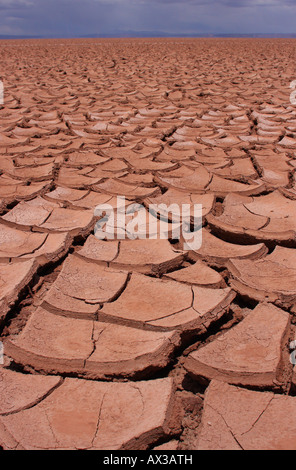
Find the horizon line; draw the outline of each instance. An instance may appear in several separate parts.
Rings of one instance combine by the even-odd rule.
[[[288,38],[296,38],[296,33],[244,33],[246,34],[238,33],[189,33],[169,33],[158,31],[127,31],[125,32],[121,31],[117,33],[107,33],[83,35],[64,36],[54,35],[18,35],[0,34],[0,40],[39,39],[118,39],[163,39],[176,38],[180,39],[209,38],[261,38],[271,38],[275,39]]]

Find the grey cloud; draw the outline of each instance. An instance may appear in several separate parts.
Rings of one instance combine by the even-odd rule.
[[[13,34],[67,37],[108,34],[118,34],[122,31],[162,31],[173,34],[208,33],[290,33],[294,31],[296,15],[295,0],[144,0],[0,0],[0,34]]]
[[[183,4],[199,6],[211,6],[215,5],[228,7],[233,8],[243,8],[250,7],[248,8],[261,7],[277,7],[288,6],[295,7],[295,0],[183,0],[182,3]],[[139,0],[143,3],[174,4],[180,4],[180,0]]]
[[[34,4],[35,3],[31,0],[0,0],[0,10],[2,11],[9,10],[13,10],[18,9],[22,10],[25,8],[32,7]]]

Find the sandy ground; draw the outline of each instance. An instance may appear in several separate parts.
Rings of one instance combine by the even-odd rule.
[[[4,103],[0,108],[0,322],[4,356],[0,372],[0,447],[10,449],[296,449],[296,375],[293,369],[296,302],[296,137],[296,107],[290,103],[290,83],[296,79],[295,40],[196,39],[143,40],[61,40],[0,41],[1,74],[4,85]],[[169,215],[168,237],[147,239],[145,223],[140,226],[141,239],[130,240],[119,223],[120,240],[100,240],[93,235],[98,216],[93,209],[103,203],[116,208],[117,196],[124,196],[127,209],[135,202],[141,204],[142,216],[153,203],[157,228],[163,229],[163,219]],[[184,248],[184,239],[171,240],[180,204],[189,204],[192,224],[194,204],[202,204],[202,246]],[[161,204],[176,204],[168,215]]]

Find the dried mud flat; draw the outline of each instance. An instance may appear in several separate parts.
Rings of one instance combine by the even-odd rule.
[[[290,343],[295,340],[296,287],[296,182],[296,107],[290,104],[290,82],[295,79],[295,40],[153,40],[93,40],[1,41],[0,46],[1,73],[5,87],[5,101],[0,110],[0,322],[5,361],[0,370],[0,447],[6,449],[296,449],[296,376],[290,358]],[[125,196],[128,204],[203,204],[203,244],[199,250],[183,251],[183,244],[165,240],[144,240],[98,241],[94,236],[94,208],[101,203],[116,204],[116,196]]]

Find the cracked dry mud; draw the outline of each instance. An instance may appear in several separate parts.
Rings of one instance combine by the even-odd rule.
[[[296,218],[296,108],[290,104],[290,84],[296,77],[294,40],[149,40],[54,40],[2,41],[0,45],[1,71],[5,89],[5,103],[0,108],[0,328],[5,357],[0,369],[0,449],[179,449],[296,449],[296,373],[292,365],[290,345],[296,338]],[[116,208],[117,196],[124,196],[127,211],[138,202],[144,221],[150,207],[158,230],[162,231],[164,239],[145,239],[147,226],[139,224],[138,233],[142,239],[124,239],[125,227],[118,223],[119,240],[100,240],[93,235],[98,218],[93,209],[103,203]],[[172,240],[178,225],[178,205],[188,204],[192,223],[194,204],[202,204],[203,241],[200,249],[184,249],[183,241]],[[169,228],[164,228],[164,218],[169,218]]]

